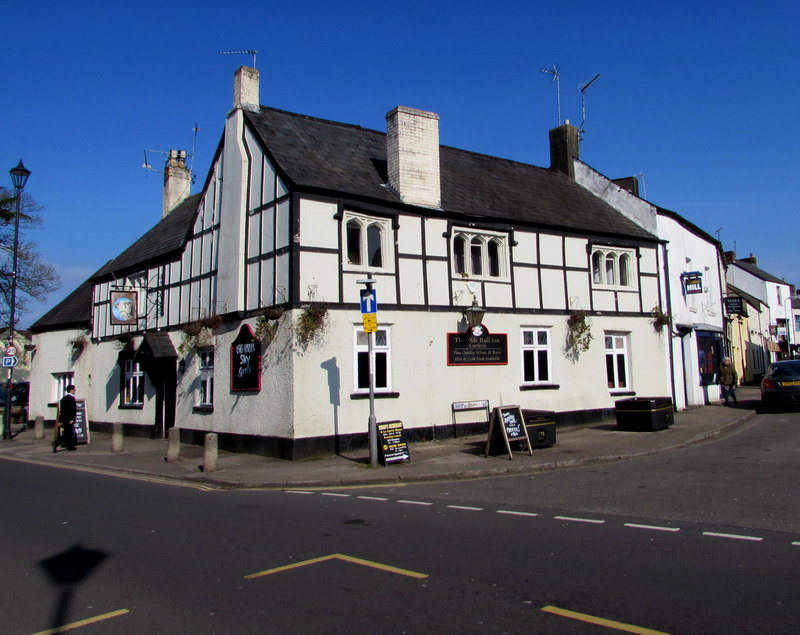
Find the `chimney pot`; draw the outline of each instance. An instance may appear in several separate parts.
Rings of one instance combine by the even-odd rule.
[[[186,151],[182,151],[170,150],[164,172],[164,184],[162,218],[166,217],[173,209],[189,196],[191,187],[191,172],[186,165],[185,160],[187,155]]]
[[[260,100],[259,93],[260,89],[259,84],[260,73],[257,69],[243,66],[235,72],[234,79],[234,86],[233,107],[247,110],[255,112],[259,111],[259,104]]]
[[[441,194],[438,114],[406,107],[400,106],[387,113],[387,167],[389,188],[398,194],[403,202],[437,209],[441,207]]]
[[[551,163],[551,169],[561,172],[573,180],[575,179],[574,160],[579,159],[579,133],[578,129],[567,122],[563,125],[549,131]]]

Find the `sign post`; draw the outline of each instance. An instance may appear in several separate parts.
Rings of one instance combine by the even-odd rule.
[[[367,273],[367,278],[356,282],[360,284],[364,284],[366,288],[360,291],[360,301],[363,325],[368,338],[369,380],[369,403],[368,436],[370,459],[371,467],[378,467],[378,455],[377,422],[375,412],[375,385],[373,351],[374,334],[377,330],[377,306],[376,293],[373,287],[376,281],[371,278],[371,273]]]

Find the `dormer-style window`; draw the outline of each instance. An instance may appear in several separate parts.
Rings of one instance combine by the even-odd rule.
[[[346,266],[355,269],[372,269],[383,270],[391,268],[392,259],[390,255],[391,243],[391,225],[389,220],[346,213],[344,225],[344,235]]]
[[[634,287],[632,271],[633,266],[632,251],[614,248],[594,248],[591,258],[592,279],[594,287],[610,287],[630,289]]]
[[[454,232],[452,247],[454,274],[473,277],[491,279],[505,278],[507,269],[506,260],[506,235],[484,232],[478,233],[458,230]]]

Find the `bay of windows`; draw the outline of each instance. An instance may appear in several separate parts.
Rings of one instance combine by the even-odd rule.
[[[631,252],[605,248],[593,250],[591,258],[592,278],[594,285],[601,285],[623,287],[632,287],[632,259]]]
[[[345,253],[348,266],[378,269],[390,268],[391,263],[389,250],[391,225],[388,220],[372,218],[350,214],[345,217]]]
[[[490,234],[480,234],[462,231],[456,231],[453,237],[453,259],[454,273],[487,278],[500,278],[505,276],[506,241],[505,236]]]

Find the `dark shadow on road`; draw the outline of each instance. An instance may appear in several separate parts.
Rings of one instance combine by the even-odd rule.
[[[59,596],[50,622],[51,628],[55,631],[68,623],[69,613],[74,589],[87,578],[91,575],[95,568],[107,558],[109,554],[98,550],[87,549],[78,544],[67,550],[39,562],[40,566],[47,575],[50,581],[59,590]]]

